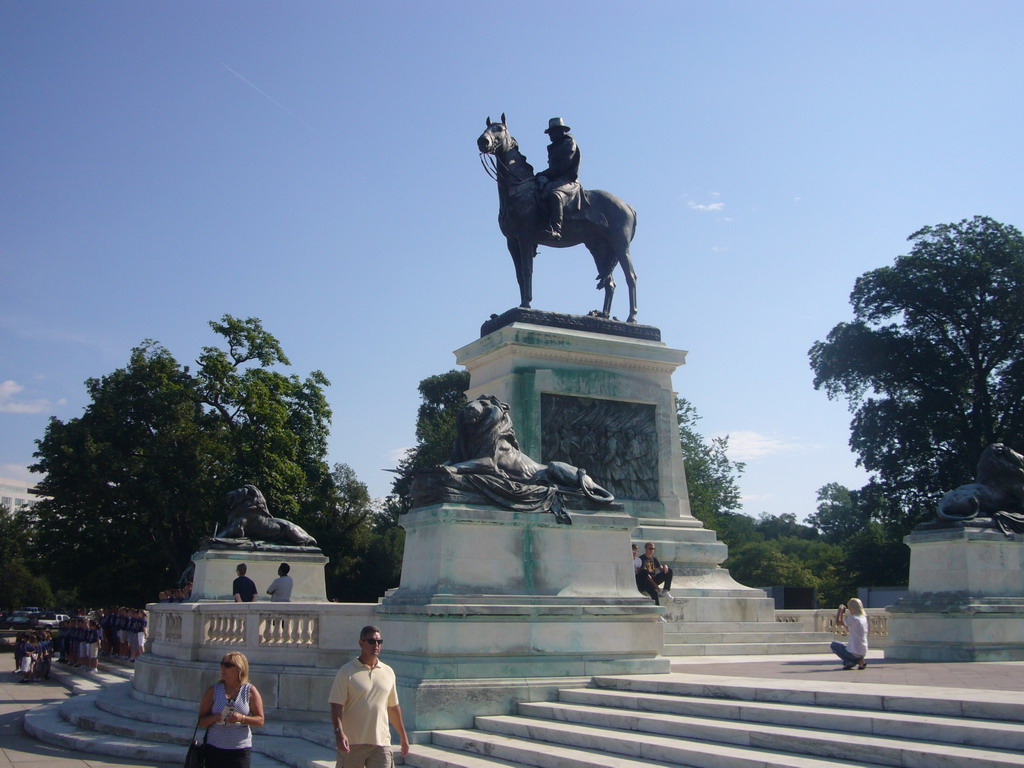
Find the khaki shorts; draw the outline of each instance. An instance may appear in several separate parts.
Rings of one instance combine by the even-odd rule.
[[[368,744],[350,745],[349,753],[338,753],[336,768],[394,768],[391,746],[384,746]]]

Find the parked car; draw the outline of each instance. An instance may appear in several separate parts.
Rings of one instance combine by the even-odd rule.
[[[37,625],[41,627],[54,628],[59,626],[60,622],[70,619],[69,615],[50,612],[44,612],[38,615]]]
[[[40,615],[38,612],[32,613],[22,610],[17,610],[12,613],[8,621],[8,628],[17,630],[32,629],[37,627]]]

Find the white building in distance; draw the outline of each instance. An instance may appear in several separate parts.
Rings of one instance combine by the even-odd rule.
[[[0,505],[10,512],[26,507],[30,509],[41,499],[34,488],[12,479],[0,477]]]

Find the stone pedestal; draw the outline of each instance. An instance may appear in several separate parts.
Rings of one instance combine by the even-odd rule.
[[[469,399],[491,393],[510,405],[520,446],[527,454],[546,463],[556,459],[584,467],[595,480],[611,490],[635,523],[630,538],[639,543],[654,541],[659,560],[675,569],[672,593],[677,599],[667,608],[673,619],[692,621],[774,621],[774,604],[761,590],[748,588],[734,581],[720,565],[728,556],[727,547],[691,515],[678,430],[672,373],[685,362],[687,352],[664,345],[656,328],[520,309],[510,311],[486,324],[481,338],[455,351],[456,360],[471,372]]]
[[[1024,537],[1014,536],[1011,540],[995,529],[950,528],[916,531],[903,539],[911,549],[909,595],[888,608],[890,644],[885,658],[903,661],[991,661],[1024,660]]]
[[[519,513],[482,506],[445,504],[413,509],[401,519],[406,535],[401,586],[383,600],[377,611],[385,642],[385,659],[396,671],[406,724],[412,730],[471,727],[474,715],[511,713],[517,701],[552,699],[558,687],[582,685],[594,674],[636,674],[669,672],[669,660],[660,656],[663,642],[659,608],[636,592],[629,552],[632,517],[621,513],[574,513],[572,526],[558,525],[552,515]]]
[[[330,560],[318,551],[306,552],[217,550],[201,550],[193,555],[192,559],[195,564],[191,602],[202,600],[233,600],[232,587],[238,565],[244,563],[247,567],[247,576],[257,585],[257,601],[270,600],[265,590],[278,575],[278,568],[283,563],[288,563],[291,569],[289,574],[294,582],[292,602],[326,601],[325,566]]]

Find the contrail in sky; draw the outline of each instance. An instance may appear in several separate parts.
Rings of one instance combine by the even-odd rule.
[[[321,135],[316,129],[292,111],[250,81],[242,75],[223,62],[221,63],[229,72],[256,91],[272,103],[319,136]]]

